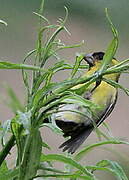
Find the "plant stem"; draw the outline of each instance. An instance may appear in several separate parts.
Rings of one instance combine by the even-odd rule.
[[[0,167],[1,165],[5,159],[6,157],[9,153],[11,149],[14,145],[15,140],[15,136],[13,135],[12,135],[9,140],[5,145],[1,152],[0,153]]]

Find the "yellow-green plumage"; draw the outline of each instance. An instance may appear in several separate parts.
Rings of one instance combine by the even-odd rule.
[[[102,107],[99,109],[97,108],[92,110],[95,112],[89,112],[89,109],[78,104],[67,104],[61,107],[59,107],[59,113],[54,114],[54,117],[57,124],[62,130],[63,130],[65,138],[67,136],[71,136],[71,138],[65,142],[59,147],[64,149],[62,150],[65,151],[67,150],[70,153],[74,153],[77,149],[84,141],[90,134],[94,128],[95,123],[98,127],[112,111],[116,102],[117,98],[117,89],[107,83],[103,81],[101,81],[101,83],[97,86],[96,87],[96,82],[91,84],[88,88],[86,87],[85,86],[85,82],[84,84],[80,84],[72,88],[72,89],[75,93],[80,95],[89,101],[97,105],[96,107]],[[82,76],[90,76],[93,74],[100,68],[102,59],[103,59],[104,53],[100,52],[96,52],[98,53],[93,53],[86,57],[86,61],[89,63],[90,67],[89,70]],[[116,81],[118,81],[119,77],[120,74],[115,73],[117,74],[113,74],[105,75],[104,77],[111,80]],[[113,59],[110,65],[111,66],[115,65],[119,62],[117,60]],[[78,113],[74,112],[71,112],[75,110],[76,110],[81,112],[87,116],[84,116]],[[92,58],[90,59],[87,58]]]

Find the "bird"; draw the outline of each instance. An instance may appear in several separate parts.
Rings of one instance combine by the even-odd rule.
[[[74,104],[72,103],[65,104],[61,106],[59,106],[57,113],[53,114],[56,124],[63,132],[64,133],[63,137],[71,137],[62,144],[58,147],[63,149],[63,152],[66,151],[69,153],[73,154],[84,142],[94,129],[100,125],[110,114],[114,108],[115,105],[117,100],[118,94],[118,89],[115,87],[106,82],[102,79],[98,79],[98,80],[87,87],[85,85],[86,83],[79,84],[71,88],[71,91],[87,100],[87,101],[92,103],[96,105],[96,107],[102,107],[100,108],[95,108],[94,107],[93,112],[88,112],[91,111],[87,108],[77,103]],[[95,52],[88,54],[84,55],[83,59],[84,59],[89,66],[88,70],[82,75],[84,77],[88,77],[92,75],[98,71],[100,69],[105,53],[100,51],[101,52]],[[120,75],[120,73],[113,73],[115,74],[110,74],[104,75],[104,78],[117,82],[118,82]],[[114,58],[112,58],[111,63],[110,61],[109,67],[111,67],[118,64],[120,62]],[[77,113],[76,111],[82,112],[82,114]]]

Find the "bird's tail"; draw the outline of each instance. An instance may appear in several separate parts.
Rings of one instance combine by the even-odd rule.
[[[79,134],[73,137],[71,135],[71,138],[63,143],[64,144],[61,144],[59,148],[63,148],[63,152],[67,150],[69,154],[70,153],[73,154],[79,147],[86,139],[90,134],[94,128],[93,125],[92,127],[88,127],[88,128],[79,133],[77,133]]]

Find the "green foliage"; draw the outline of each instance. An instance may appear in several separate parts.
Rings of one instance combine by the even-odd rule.
[[[3,180],[9,180],[15,178],[18,174],[18,170],[16,169],[11,169],[13,170],[8,169],[7,165],[5,161],[4,160],[0,168],[0,178]]]
[[[129,58],[112,67],[107,67],[115,54],[118,46],[118,33],[111,20],[106,9],[106,15],[113,34],[113,39],[107,49],[100,69],[94,74],[88,77],[84,77],[76,78],[76,73],[82,69],[87,69],[88,65],[82,65],[81,63],[83,59],[83,53],[77,56],[74,64],[72,65],[68,63],[58,55],[59,50],[80,47],[83,43],[73,45],[66,45],[61,41],[59,40],[58,35],[63,31],[69,33],[65,26],[68,15],[68,9],[65,7],[66,14],[64,19],[59,19],[58,24],[51,24],[43,15],[44,5],[44,1],[42,0],[40,11],[34,13],[39,20],[39,25],[38,36],[35,49],[30,51],[24,58],[22,63],[18,64],[10,62],[0,62],[0,69],[21,69],[24,85],[27,91],[27,100],[24,106],[22,105],[12,89],[8,87],[7,90],[10,97],[9,104],[14,113],[14,117],[10,120],[6,121],[1,127],[1,140],[3,147],[2,151],[0,153],[0,176],[3,180],[5,179],[26,180],[33,179],[37,177],[41,177],[49,179],[53,177],[57,179],[77,179],[98,180],[94,173],[96,170],[110,172],[120,180],[127,180],[127,177],[122,168],[117,162],[106,160],[102,160],[95,165],[87,166],[89,165],[82,166],[79,161],[90,152],[98,147],[108,144],[124,144],[129,145],[129,142],[122,141],[109,137],[99,130],[96,129],[98,136],[102,136],[107,139],[90,145],[81,150],[75,157],[68,157],[64,155],[51,154],[47,155],[41,152],[45,148],[52,149],[47,143],[42,140],[40,128],[46,126],[52,129],[54,132],[62,134],[61,130],[56,125],[55,121],[51,120],[50,123],[44,123],[44,120],[52,114],[57,112],[57,107],[61,104],[76,104],[76,103],[88,109],[101,108],[83,98],[79,95],[75,94],[71,88],[79,84],[85,83],[85,88],[86,88],[98,79],[101,78],[106,82],[115,87],[123,90],[129,96],[129,90],[118,83],[105,79],[104,75],[114,73],[129,73]],[[13,146],[16,146],[17,152],[16,163],[14,169],[8,169],[5,159],[10,152]],[[56,73],[63,71],[61,70],[71,71],[68,78],[63,81],[57,83],[53,82],[53,78]],[[58,161],[70,167],[65,170],[54,169],[53,161]],[[56,59],[56,63],[46,68],[46,64],[51,60],[51,57]],[[84,114],[78,110],[76,113],[82,113],[82,115],[86,116],[90,119],[91,113]],[[10,139],[5,141],[5,136],[10,133],[11,133]],[[31,56],[31,66],[26,63]],[[105,127],[110,134],[110,129],[106,124]],[[7,25],[4,21],[0,20],[0,23]],[[38,173],[40,169],[44,173]]]
[[[102,160],[95,165],[97,166],[88,166],[87,169],[91,170],[93,172],[97,170],[106,171],[114,175],[119,180],[128,180],[127,176],[126,175],[120,165],[116,162],[109,160]]]
[[[85,156],[86,156],[87,153],[91,151],[97,147],[109,144],[125,144],[129,145],[129,143],[127,142],[114,139],[109,139],[111,140],[103,141],[101,143],[101,141],[97,143],[93,144],[90,145],[81,150],[75,157],[76,160],[80,160],[81,159]]]

